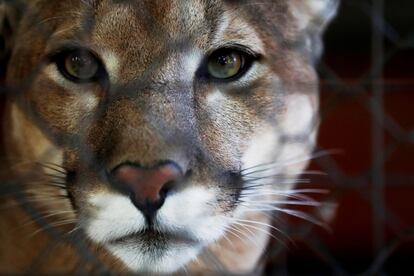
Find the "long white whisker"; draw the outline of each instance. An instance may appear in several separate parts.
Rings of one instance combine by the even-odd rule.
[[[266,171],[272,169],[290,166],[299,163],[315,159],[324,156],[338,153],[343,151],[333,150],[323,150],[306,157],[295,157],[289,160],[285,160],[284,162],[280,162],[270,163],[262,166],[266,168],[265,169],[257,171],[256,172]],[[248,172],[249,175],[251,170],[261,166],[263,165],[258,165],[255,167],[248,168],[243,170],[243,172]],[[248,175],[243,173],[242,175]]]
[[[234,244],[229,237],[228,238],[226,234],[224,234],[223,237],[230,245],[233,249],[237,249],[236,248],[234,245]],[[226,227],[225,232],[230,233],[231,233],[231,231],[230,227]]]
[[[258,188],[257,190],[246,190],[242,192],[244,194],[249,195],[247,194],[256,195],[261,195],[265,194],[276,195],[301,195],[302,193],[317,194],[328,194],[330,190],[320,189],[303,189],[289,190],[269,189],[262,189]]]
[[[325,229],[329,231],[329,227],[324,223],[305,213],[300,211],[282,208],[274,206],[270,206],[268,207],[264,206],[261,211],[278,211],[286,214],[295,217],[308,221]],[[245,210],[245,212],[250,212],[254,210],[252,209],[248,210]],[[257,211],[262,208],[260,208],[255,211]],[[243,205],[243,202],[242,204],[239,205]],[[245,206],[248,207],[250,206]]]
[[[267,186],[271,186],[290,185],[293,184],[307,184],[311,183],[311,180],[307,179],[293,180],[287,180],[279,181],[272,179],[258,179],[245,181],[244,189]]]
[[[281,174],[283,173],[276,174],[264,175],[254,176],[255,173],[258,173],[262,171],[256,171],[246,174],[242,174],[243,178],[248,178],[246,179],[255,178],[272,178],[279,179],[295,179],[299,176],[303,176],[318,175],[325,176],[328,174],[327,173],[320,171],[305,171],[297,175],[295,174],[292,175],[288,174]]]
[[[315,201],[314,199],[308,196],[304,195],[282,195],[278,193],[273,193],[253,194],[248,194],[242,193],[239,198],[245,200],[245,201],[250,200],[267,197],[274,196],[279,196],[284,197],[288,199],[294,199],[294,200],[307,202],[308,201]]]
[[[238,225],[232,224],[231,227],[232,230],[235,231],[246,238],[250,243],[257,246],[257,242],[253,240],[251,235],[249,235],[240,229],[239,230]],[[247,244],[246,240],[239,236],[238,237],[246,244],[244,245],[250,245],[248,244]],[[247,231],[249,232],[248,230],[245,231]],[[251,231],[250,232],[252,234]]]
[[[231,217],[233,218],[227,218],[231,221],[233,221],[245,223],[250,223],[264,226],[272,229],[275,230],[288,238],[285,233],[276,227],[270,224],[257,221],[252,220],[248,220],[236,218]]]
[[[292,201],[281,200],[277,201],[255,201],[245,200],[247,201],[242,201],[242,203],[251,205],[252,206],[264,205],[268,206],[281,205],[289,205],[306,206],[310,206],[317,207],[323,205],[319,202],[315,201],[300,201],[296,200]]]
[[[243,199],[247,199],[249,200],[254,199],[263,198],[266,196],[279,196],[297,200],[300,201],[311,202],[315,201],[314,199],[309,196],[305,195],[300,192],[306,192],[312,194],[325,194],[329,193],[325,190],[310,189],[306,190],[292,190],[288,191],[274,190],[267,190],[269,189],[263,190],[260,189],[256,191],[244,191],[240,194],[240,198]]]
[[[248,229],[249,228],[262,232],[280,242],[286,246],[286,245],[283,240],[282,240],[271,233],[271,232],[257,226],[246,223],[238,222],[234,221],[231,223],[238,225],[239,225],[244,228],[251,233],[252,236],[255,236],[255,233]],[[278,229],[278,233],[279,231],[281,233],[282,231]],[[257,247],[257,243],[255,240],[255,244]],[[285,236],[285,235],[283,232],[282,234]]]

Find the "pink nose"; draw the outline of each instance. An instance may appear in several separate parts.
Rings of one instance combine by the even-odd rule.
[[[116,168],[112,173],[115,180],[127,186],[131,192],[130,196],[133,203],[138,208],[147,216],[152,216],[163,204],[166,196],[173,183],[178,181],[183,175],[181,168],[173,162],[169,161],[170,162],[164,162],[152,168],[143,168],[134,164],[124,164]]]

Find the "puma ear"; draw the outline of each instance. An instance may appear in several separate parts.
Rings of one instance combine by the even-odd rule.
[[[15,38],[14,36],[17,30],[24,8],[24,1],[14,0],[13,1],[7,0],[0,0],[0,81],[4,76],[8,59],[13,48]]]
[[[323,49],[323,45],[321,41],[321,36],[329,23],[336,15],[339,5],[340,0],[288,0],[291,10],[292,15],[296,20],[299,31],[305,35],[307,47],[311,52],[312,57],[316,62],[320,57]]]
[[[290,5],[291,9],[293,15],[297,21],[298,27],[300,30],[311,29],[320,33],[334,17],[338,9],[339,4],[339,0],[289,0]]]

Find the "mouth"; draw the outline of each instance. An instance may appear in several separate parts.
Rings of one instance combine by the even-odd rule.
[[[177,270],[199,254],[203,247],[203,244],[189,235],[178,233],[173,233],[158,231],[154,229],[148,228],[145,230],[129,234],[112,240],[104,245],[113,255],[121,260],[127,267],[133,271],[140,272],[170,274]]]
[[[138,243],[143,244],[161,246],[159,245],[176,244],[184,244],[188,245],[193,244],[199,244],[198,240],[195,239],[184,233],[175,233],[163,232],[153,229],[145,229],[145,230],[138,232],[130,234],[111,240],[109,243],[113,245],[117,244],[130,243]]]

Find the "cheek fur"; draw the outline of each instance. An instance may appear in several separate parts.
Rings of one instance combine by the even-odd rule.
[[[246,151],[243,155],[242,160],[242,170],[245,170],[255,166],[269,163],[273,161],[275,157],[274,155],[276,151],[279,142],[279,138],[274,128],[270,126],[264,126],[257,129],[254,134],[250,140]]]
[[[280,124],[280,131],[282,135],[287,137],[292,136],[292,137],[309,135],[310,133],[314,131],[317,125],[317,113],[316,113],[309,96],[300,94],[293,94],[286,97],[286,112],[282,118]]]

